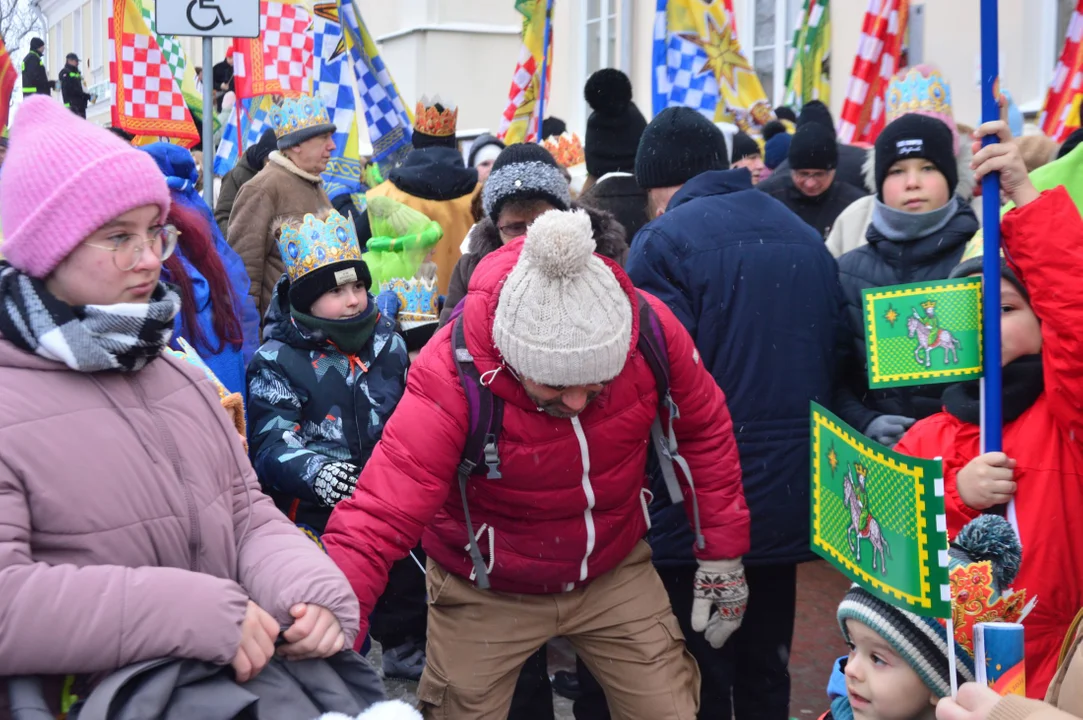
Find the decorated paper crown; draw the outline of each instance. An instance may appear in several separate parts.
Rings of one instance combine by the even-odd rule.
[[[424,263],[417,276],[408,279],[396,278],[380,287],[382,291],[389,290],[397,295],[401,308],[397,317],[404,330],[410,330],[420,325],[435,323],[439,320],[439,294],[435,276],[436,264]],[[431,265],[431,273],[427,271]]]
[[[928,300],[921,303],[922,308],[927,310],[930,309],[935,309],[936,305],[936,300]]]
[[[575,166],[585,162],[585,156],[583,144],[579,137],[574,133],[567,131],[559,136],[551,136],[543,141],[542,145],[554,158],[559,165],[566,168]]]
[[[455,135],[457,126],[458,108],[450,103],[443,103],[437,94],[431,101],[424,95],[416,105],[414,130],[423,134],[438,137],[449,137]]]
[[[327,108],[322,98],[307,95],[296,98],[285,98],[278,104],[273,105],[270,112],[270,121],[277,139],[305,129],[332,124]]]
[[[953,115],[952,98],[950,85],[936,68],[926,65],[917,65],[897,74],[891,80],[886,95],[886,122],[889,123],[903,115],[913,113],[921,114],[941,120],[951,129],[956,152],[958,152],[959,140]]]
[[[325,221],[318,220],[313,214],[306,214],[300,227],[296,228],[287,223],[281,226],[278,244],[291,283],[319,268],[332,263],[347,261],[361,261],[361,253],[355,227],[349,220],[333,210]]]

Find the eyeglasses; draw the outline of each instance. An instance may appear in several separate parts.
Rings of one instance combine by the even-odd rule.
[[[90,247],[114,253],[113,260],[116,267],[120,270],[125,272],[134,269],[139,263],[145,248],[149,245],[153,253],[162,261],[168,259],[175,250],[180,233],[175,226],[165,225],[155,231],[148,237],[138,234],[123,233],[114,235],[108,238],[109,245],[101,245],[89,242],[84,244]]]
[[[793,170],[792,172],[795,180],[804,181],[819,181],[826,180],[832,171],[828,170]]]
[[[517,222],[513,223],[509,223],[498,227],[500,233],[506,240],[513,240],[526,234],[528,227],[528,223],[524,222]]]

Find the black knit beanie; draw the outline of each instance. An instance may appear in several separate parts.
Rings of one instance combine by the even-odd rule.
[[[791,169],[796,170],[831,170],[837,168],[838,158],[838,148],[834,132],[818,122],[808,122],[798,127],[791,140],[788,156]]]
[[[636,155],[635,178],[642,189],[680,186],[703,172],[729,169],[728,150],[723,133],[710,121],[697,111],[687,107],[670,107],[658,114],[648,125],[642,135]]]
[[[323,294],[341,285],[351,282],[362,282],[367,290],[372,290],[372,277],[366,263],[361,260],[350,260],[327,264],[304,275],[290,285],[289,292],[289,302],[294,309],[305,314],[310,314],[311,307]],[[341,274],[352,269],[355,272],[353,276]]]
[[[817,100],[813,100],[803,106],[799,117],[796,124],[799,127],[811,123],[818,124],[829,129],[833,136],[836,134],[835,124],[829,108],[821,101]]]
[[[764,126],[761,134],[765,143],[775,136],[787,132],[785,125],[780,120],[774,120],[769,122]]]
[[[743,132],[737,132],[732,139],[732,144],[731,165],[735,164],[746,157],[751,156],[762,156],[762,151],[758,143],[750,136]]]
[[[774,111],[775,117],[779,120],[788,120],[796,125],[797,123],[798,117],[793,108],[783,105],[775,108]]]
[[[913,158],[921,158],[930,161],[944,176],[948,185],[949,195],[954,195],[958,180],[958,171],[954,148],[954,141],[951,131],[945,123],[935,118],[915,113],[901,116],[887,125],[875,141],[875,169],[878,197],[882,200],[882,186],[889,170],[895,162]]]
[[[563,135],[567,130],[566,123],[560,118],[553,116],[544,119],[542,123],[542,141],[550,137]]]
[[[584,96],[593,111],[587,121],[586,136],[584,151],[588,174],[597,179],[611,172],[634,172],[637,149],[647,122],[632,100],[632,85],[627,76],[619,70],[607,67],[592,74],[585,85]]]
[[[30,46],[31,51],[38,51],[45,47],[45,41],[39,37],[34,37],[31,41]]]
[[[512,144],[504,149],[493,163],[491,172],[482,190],[483,209],[495,225],[502,206],[510,200],[545,200],[560,210],[568,210],[571,204],[569,185],[556,161],[543,146],[531,143]]]

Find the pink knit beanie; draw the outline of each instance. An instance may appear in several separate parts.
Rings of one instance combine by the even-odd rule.
[[[128,145],[109,132],[76,116],[56,101],[43,96],[32,96],[21,104],[11,130],[11,144],[3,166],[0,188],[0,215],[4,236],[2,252],[11,265],[36,278],[47,277],[61,261],[98,228],[128,211],[146,205],[158,205],[163,222],[171,204],[165,178],[150,155]]]

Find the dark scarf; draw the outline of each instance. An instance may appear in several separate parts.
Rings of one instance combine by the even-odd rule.
[[[358,355],[369,341],[374,333],[380,314],[374,300],[370,294],[368,307],[359,316],[345,320],[335,320],[319,318],[303,313],[291,307],[291,315],[295,322],[303,326],[312,333],[311,338],[316,341],[327,341],[332,343],[346,355]]]
[[[1005,423],[1014,421],[1033,405],[1044,390],[1043,364],[1041,354],[1023,356],[1003,367],[1003,419]],[[979,425],[981,420],[980,403],[980,381],[973,380],[950,385],[941,396],[946,411],[963,422]]]
[[[167,347],[174,330],[174,319],[180,308],[180,298],[172,286],[159,282],[148,303],[124,303],[112,305],[70,306],[51,294],[40,279],[31,277],[6,263],[0,263],[0,334],[19,348],[82,372],[94,372],[106,370],[139,371]]]

